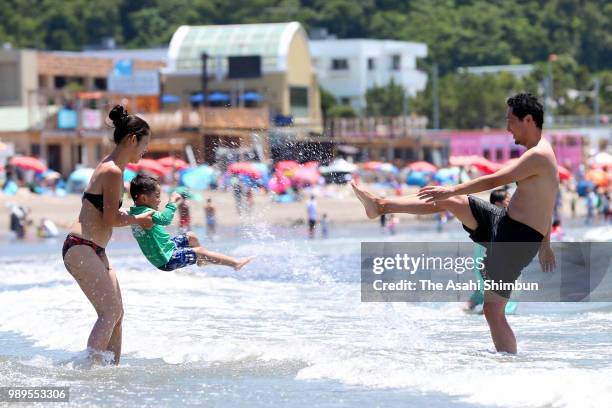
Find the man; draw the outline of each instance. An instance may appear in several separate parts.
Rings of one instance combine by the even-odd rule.
[[[544,272],[554,269],[555,259],[550,244],[551,218],[559,181],[556,160],[551,145],[542,137],[543,107],[534,95],[522,93],[508,99],[506,117],[507,129],[513,136],[515,143],[526,147],[527,151],[515,162],[490,175],[483,176],[454,186],[427,186],[420,189],[417,197],[408,197],[381,199],[353,184],[353,189],[365,208],[367,217],[373,218],[385,213],[431,214],[442,211],[450,211],[461,222],[473,241],[482,243],[513,242],[529,243],[529,248],[515,253],[511,251],[493,251],[495,256],[488,254],[485,263],[485,279],[497,282],[515,282],[521,271],[539,251],[539,261]],[[496,349],[501,352],[516,353],[517,349],[515,336],[505,317],[505,307],[511,291],[486,291],[483,309]],[[511,199],[507,209],[499,208],[470,194],[492,189],[513,182],[517,182],[517,188]]]

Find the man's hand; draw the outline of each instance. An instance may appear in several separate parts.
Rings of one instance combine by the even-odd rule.
[[[425,186],[420,189],[417,194],[418,198],[425,201],[427,203],[431,203],[449,198],[454,195],[454,191],[452,187],[436,186]]]
[[[540,248],[538,256],[539,256],[539,261],[543,272],[552,272],[556,265],[555,256],[553,251],[549,243],[543,243]]]

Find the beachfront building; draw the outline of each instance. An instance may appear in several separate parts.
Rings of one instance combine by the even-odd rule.
[[[155,50],[133,50],[129,51],[111,50],[69,52],[4,49],[0,53],[0,141],[13,145],[16,153],[40,157],[52,169],[67,175],[78,165],[89,167],[95,165],[111,147],[110,139],[112,132],[105,118],[110,106],[115,103],[126,103],[129,109],[136,112],[151,112],[159,109],[159,70],[165,63],[165,51]]]
[[[385,86],[392,82],[402,86],[409,96],[414,96],[418,92],[426,89],[427,75],[416,68],[416,59],[427,57],[427,45],[423,43],[388,40],[364,39],[345,39],[325,38],[320,40],[311,40],[309,44],[315,69],[322,88],[334,95],[340,103],[351,106],[359,113],[363,113],[366,107],[366,93],[368,89],[378,86]]]
[[[168,66],[163,71],[163,99],[188,110],[196,133],[190,140],[199,159],[213,164],[217,159],[217,153],[232,148],[251,148],[264,156],[288,139],[310,143],[311,135],[322,133],[320,99],[317,79],[311,61],[307,35],[298,22],[285,23],[206,26],[180,26],[173,35],[168,50]]]

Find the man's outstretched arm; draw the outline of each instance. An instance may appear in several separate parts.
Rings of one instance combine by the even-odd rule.
[[[431,186],[423,187],[418,194],[420,198],[429,202],[448,198],[452,196],[470,194],[486,191],[513,182],[518,182],[534,175],[538,173],[546,161],[541,155],[528,152],[521,157],[518,161],[505,167],[490,175],[482,176],[464,183],[449,187]]]

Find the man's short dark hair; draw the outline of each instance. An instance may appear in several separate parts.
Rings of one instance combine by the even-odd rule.
[[[495,205],[500,202],[503,202],[506,198],[508,194],[508,192],[504,189],[502,187],[491,192],[490,197],[490,203]]]
[[[542,104],[536,99],[538,98],[529,93],[521,93],[512,97],[507,100],[507,105],[512,109],[512,113],[521,120],[527,115],[531,115],[536,125],[540,129],[542,129],[544,112]]]
[[[130,185],[130,194],[133,200],[135,201],[139,195],[146,194],[150,194],[155,192],[159,182],[156,178],[150,176],[138,174],[131,182]]]

